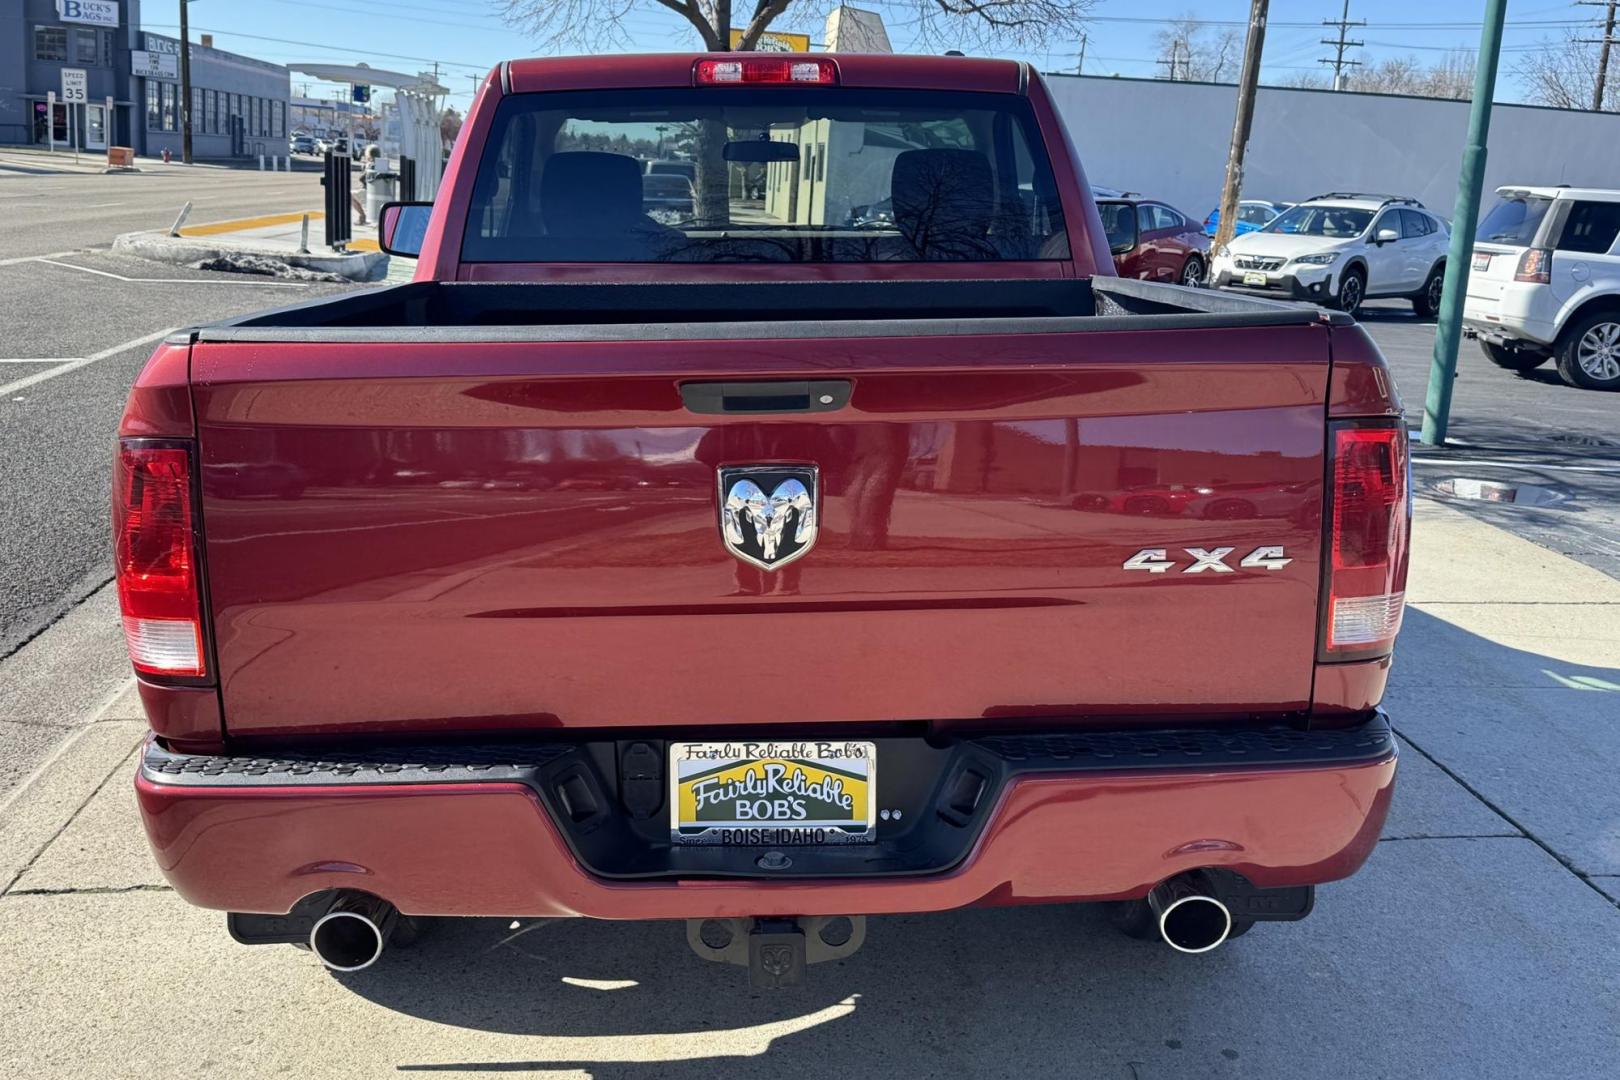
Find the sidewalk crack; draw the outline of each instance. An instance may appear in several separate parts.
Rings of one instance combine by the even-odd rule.
[[[22,867],[10,879],[0,891],[0,896],[11,895],[13,887],[37,862],[41,855],[57,841],[91,801],[123,766],[140,752],[143,743],[137,741],[137,745],[115,763],[47,840],[37,848]]]
[[[1511,815],[1493,802],[1474,786],[1464,779],[1459,774],[1421,746],[1404,731],[1392,724],[1392,728],[1402,741],[1456,782],[1485,806],[1554,859],[1578,880],[1611,905],[1620,908],[1620,900],[1612,899],[1597,886],[1588,875],[1577,869],[1570,860],[1532,832]]]
[[[5,893],[5,897],[22,896],[106,895],[113,895],[140,892],[174,892],[173,887],[166,885],[137,884],[126,886],[69,887],[17,889]]]

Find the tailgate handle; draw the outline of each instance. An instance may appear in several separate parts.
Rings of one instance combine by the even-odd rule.
[[[852,384],[846,380],[813,380],[807,381],[700,382],[683,383],[680,388],[684,404],[690,412],[705,414],[811,413],[833,411],[847,406],[852,390]]]

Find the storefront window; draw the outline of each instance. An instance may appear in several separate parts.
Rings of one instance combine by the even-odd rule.
[[[148,130],[161,130],[160,83],[148,79],[145,84],[146,92],[146,126]]]
[[[217,91],[208,90],[205,97],[206,119],[206,129],[211,135],[220,133],[218,103],[219,95]]]
[[[273,124],[272,137],[285,137],[285,103],[281,101],[272,102],[273,110]]]
[[[94,65],[98,62],[99,54],[99,44],[97,31],[89,29],[75,29],[74,33],[75,53],[75,59],[78,63]]]
[[[193,86],[192,91],[192,97],[190,117],[191,126],[194,133],[205,131],[203,101],[203,89]]]
[[[57,27],[35,26],[35,59],[41,60],[67,61],[67,32],[65,28]]]
[[[161,129],[165,131],[178,131],[177,115],[178,85],[168,83],[160,83],[160,88],[162,111],[162,118]]]

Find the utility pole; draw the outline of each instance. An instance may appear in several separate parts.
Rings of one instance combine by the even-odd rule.
[[[193,164],[193,150],[191,104],[192,95],[189,56],[189,31],[188,10],[190,0],[179,0],[180,55],[179,62],[181,83],[182,159],[187,166]]]
[[[1486,163],[1489,126],[1501,48],[1507,0],[1487,0],[1475,76],[1467,138],[1463,154],[1450,246],[1447,258],[1430,375],[1427,386],[1421,440],[1428,445],[1445,445],[1461,332],[1461,319],[1473,249]]]
[[[1178,66],[1182,41],[1177,37],[1170,42],[1170,59],[1160,59],[1156,61],[1157,64],[1168,67],[1168,81],[1178,81]],[[1190,67],[1190,54],[1188,67]]]
[[[1344,69],[1360,65],[1360,60],[1345,60],[1346,49],[1363,47],[1366,42],[1359,40],[1348,40],[1346,34],[1351,26],[1366,26],[1366,20],[1349,20],[1349,0],[1345,0],[1340,20],[1322,20],[1324,26],[1338,27],[1338,35],[1336,39],[1321,39],[1321,43],[1335,47],[1336,53],[1334,60],[1322,59],[1321,63],[1331,65],[1334,70],[1333,90],[1340,91],[1345,89]]]
[[[1083,75],[1083,70],[1085,54],[1088,41],[1088,37],[1087,33],[1083,31],[1080,36],[1080,43],[1077,67],[1077,75]]]
[[[1220,205],[1220,219],[1211,250],[1218,253],[1231,241],[1234,233],[1243,178],[1245,154],[1251,131],[1270,0],[1252,0],[1238,89],[1236,113]]]
[[[1602,111],[1607,90],[1607,75],[1612,45],[1616,43],[1615,30],[1617,11],[1617,0],[1577,0],[1581,6],[1597,6],[1606,8],[1603,34],[1600,39],[1579,39],[1584,43],[1600,43],[1600,49],[1592,107],[1592,111]]]

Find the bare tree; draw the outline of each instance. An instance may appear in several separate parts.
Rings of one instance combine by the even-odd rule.
[[[1272,85],[1289,88],[1326,90],[1331,88],[1331,80],[1317,71],[1294,71],[1288,73]]]
[[[463,123],[463,116],[454,107],[447,107],[442,110],[439,119],[439,123],[441,138],[444,146],[448,147],[453,145]]]
[[[1476,58],[1469,50],[1455,50],[1446,54],[1434,66],[1426,66],[1412,56],[1390,58],[1363,67],[1350,81],[1350,89],[1359,92],[1396,94],[1459,100],[1471,98]]]
[[[1515,66],[1515,74],[1526,84],[1528,97],[1531,103],[1566,109],[1589,109],[1595,94],[1599,47],[1595,42],[1581,40],[1575,31],[1567,31],[1564,39],[1556,41],[1543,40],[1537,48],[1522,55]],[[1620,111],[1620,83],[1612,79],[1605,85],[1603,111]]]
[[[1218,32],[1189,11],[1155,32],[1154,39],[1160,55],[1159,63],[1168,67],[1168,78],[1179,81],[1218,82],[1235,78],[1241,59],[1243,39],[1238,29],[1227,27]]]
[[[761,35],[790,10],[797,16],[819,19],[833,5],[825,0],[742,0],[734,5],[733,0],[491,0],[508,24],[528,35],[541,48],[575,48],[591,53],[621,46],[629,39],[623,25],[630,13],[656,6],[676,12],[692,26],[704,51],[730,50],[730,30],[741,29],[737,50],[755,50]],[[908,26],[918,45],[930,48],[946,45],[967,49],[998,45],[1037,48],[1057,41],[1072,42],[1084,24],[1084,16],[1096,0],[867,0],[866,5],[892,15],[894,23]]]

